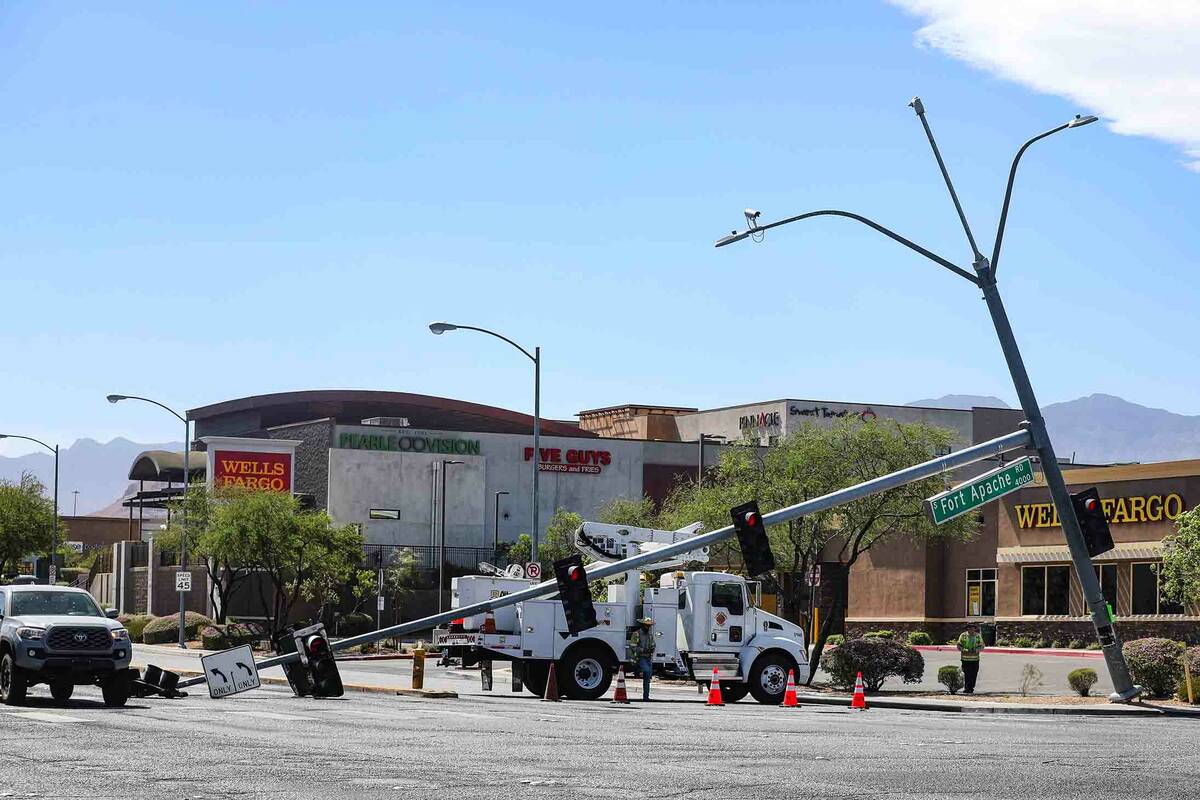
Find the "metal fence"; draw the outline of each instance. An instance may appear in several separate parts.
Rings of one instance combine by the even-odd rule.
[[[382,556],[382,565],[387,566],[399,563],[408,556],[412,558],[418,570],[432,571],[438,568],[441,548],[430,546],[390,545],[364,545],[365,564],[373,567],[380,563],[378,559]],[[474,569],[483,560],[502,567],[508,563],[501,553],[490,548],[460,547],[449,547],[445,548],[446,564]]]

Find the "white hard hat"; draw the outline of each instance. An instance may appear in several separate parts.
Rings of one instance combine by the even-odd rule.
[[[653,618],[649,617],[645,617],[639,620],[639,624],[650,626],[654,624]]]

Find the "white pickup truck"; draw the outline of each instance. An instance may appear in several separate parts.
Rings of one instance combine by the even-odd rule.
[[[778,704],[783,698],[788,670],[792,670],[798,683],[807,679],[809,668],[803,628],[756,607],[759,585],[734,574],[704,571],[669,571],[653,586],[639,590],[640,571],[625,572],[625,584],[609,584],[606,601],[594,603],[599,625],[575,635],[569,633],[558,597],[526,601],[496,610],[492,620],[485,614],[467,617],[435,632],[435,642],[466,666],[489,660],[509,660],[522,673],[524,684],[532,693],[543,696],[552,662],[561,694],[571,699],[597,699],[605,695],[619,664],[631,662],[626,640],[638,617],[654,618],[653,632],[658,644],[653,660],[656,670],[708,684],[716,668],[725,702],[736,702],[750,692],[759,703]],[[599,561],[615,560],[696,534],[698,525],[676,532],[586,522],[576,534],[576,548]],[[454,579],[452,606],[461,607],[528,588],[536,582],[525,578],[478,575]],[[707,561],[707,551],[689,553],[688,557],[652,566],[662,568],[688,561]]]

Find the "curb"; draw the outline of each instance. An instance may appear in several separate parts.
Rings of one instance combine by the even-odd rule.
[[[877,697],[868,699],[868,707],[887,709],[929,711],[947,713],[1003,714],[1089,716],[1174,716],[1200,718],[1200,711],[1137,704],[1131,705],[1117,704],[1086,706],[1055,705],[1035,706],[1031,705],[935,702],[909,699]],[[802,694],[798,696],[801,705],[806,704],[849,707],[852,698]]]
[[[1058,656],[1063,657],[1090,658],[1104,658],[1103,652],[1094,650],[1081,650],[1038,648],[995,647],[985,647],[982,652],[986,654]],[[913,648],[919,651],[957,652],[957,647],[944,645],[918,645]]]
[[[372,661],[399,660],[412,660],[413,656],[409,653],[402,653],[400,654],[373,654],[357,655],[337,656],[336,661],[341,662]]]

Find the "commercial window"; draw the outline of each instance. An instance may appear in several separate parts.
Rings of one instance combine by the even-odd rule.
[[[996,583],[996,569],[966,569],[966,616],[995,616]]]
[[[1022,567],[1022,615],[1069,615],[1070,566],[1065,565],[1059,566]]]
[[[1115,613],[1117,606],[1117,565],[1113,564],[1094,564],[1096,573],[1101,585],[1102,594]]]
[[[740,616],[744,614],[744,600],[741,583],[713,583],[711,589],[711,603],[714,608],[718,607],[727,609],[731,616]]]
[[[1132,564],[1132,613],[1136,615],[1149,614],[1181,614],[1185,611],[1181,605],[1166,600],[1161,594],[1161,578],[1156,569],[1156,563],[1145,562]]]

